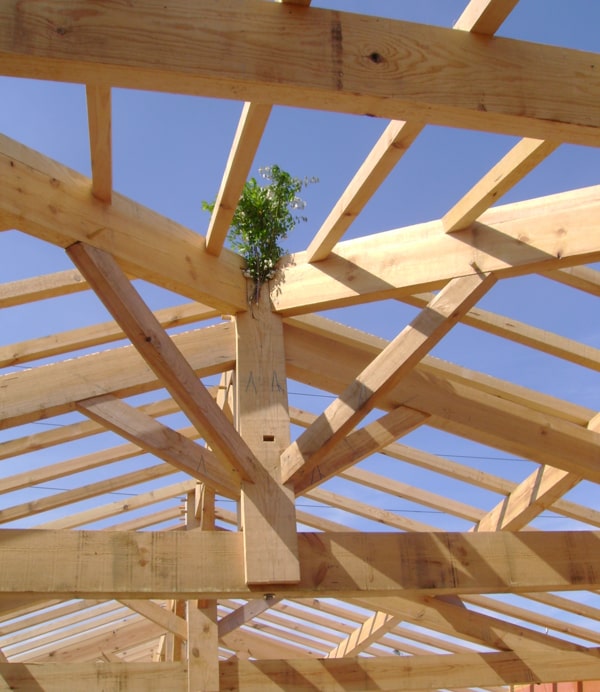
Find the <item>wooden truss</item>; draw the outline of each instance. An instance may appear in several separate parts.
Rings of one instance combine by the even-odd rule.
[[[0,542],[0,690],[187,690],[192,691],[497,689],[526,683],[600,680],[600,609],[592,604],[600,585],[600,513],[595,505],[564,498],[572,488],[600,483],[600,420],[598,412],[429,355],[458,322],[596,372],[600,369],[600,349],[479,308],[476,303],[499,283],[531,274],[599,297],[600,275],[590,264],[600,261],[600,185],[497,206],[496,202],[562,144],[600,145],[600,57],[596,54],[492,36],[519,0],[471,0],[452,29],[323,9],[316,0],[180,0],[0,2],[0,73],[6,76],[86,84],[92,179],[6,136],[0,136],[0,225],[65,250],[74,269],[0,284],[0,307],[20,309],[75,293],[94,292],[112,316],[112,321],[17,342],[9,334],[0,348],[0,403],[0,460],[38,459],[33,467],[1,475]],[[295,254],[276,290],[264,290],[250,310],[240,258],[223,246],[233,212],[275,105],[375,116],[390,121],[305,250]],[[245,102],[205,237],[113,191],[111,92],[113,88],[144,89]],[[439,219],[344,241],[348,228],[428,124],[524,137]],[[421,428],[447,433],[528,461],[528,472],[516,482],[398,441]],[[417,313],[389,342],[316,313],[385,300],[410,304]],[[442,529],[368,500],[371,490],[386,498],[402,498],[439,513]],[[425,471],[449,487],[443,494],[369,464],[375,458]],[[287,395],[292,382],[330,393],[329,403],[316,412],[301,411]],[[35,500],[18,492],[104,467],[110,472]],[[135,286],[140,279],[178,294],[185,303],[154,311]],[[537,531],[530,523],[550,509],[580,530]],[[73,456],[68,445],[107,438],[106,430],[125,440]],[[486,509],[453,493],[458,483],[489,498]],[[34,433],[29,425],[75,413],[80,416]],[[122,501],[111,493],[152,483]],[[44,452],[61,447],[62,461],[44,462]],[[338,510],[338,520],[322,517],[315,506]],[[180,428],[167,418],[184,413],[189,425]],[[126,473],[109,471],[125,460],[131,464]],[[465,531],[445,531],[458,517]],[[339,494],[352,483],[354,497]]]

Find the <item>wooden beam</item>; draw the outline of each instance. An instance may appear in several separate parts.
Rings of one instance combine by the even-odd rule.
[[[0,376],[3,388],[10,381],[10,389],[5,389],[7,395],[0,398],[0,429],[38,420],[74,410],[74,402],[102,394],[110,393],[121,398],[160,388],[162,384],[144,362],[137,350],[130,345],[34,368]],[[173,336],[173,341],[199,377],[215,374],[231,369],[235,362],[235,339],[232,325],[226,322],[204,329],[185,332]]]
[[[0,285],[0,308],[11,307],[58,296],[68,295],[90,289],[87,283],[77,270],[68,270],[5,283]]]
[[[99,200],[106,203],[110,203],[112,199],[112,122],[111,89],[109,85],[86,84],[86,92],[92,173],[92,194]]]
[[[254,599],[238,607],[220,619],[218,625],[218,630],[219,638],[224,637],[280,602],[282,599],[267,593],[263,599]]]
[[[548,466],[542,465],[517,486],[510,494],[479,520],[474,528],[475,531],[494,531],[501,530],[516,531],[523,528],[577,484],[582,479],[570,472]]]
[[[407,483],[402,483],[387,476],[377,474],[362,468],[353,468],[341,473],[339,477],[358,483],[363,487],[367,487],[429,507],[439,511],[472,521],[479,519],[485,514],[483,510],[453,499],[444,495],[434,493]]]
[[[597,678],[600,657],[595,650],[577,652],[566,652],[558,656],[548,656],[548,651],[483,653],[469,653],[442,655],[429,654],[404,657],[360,657],[352,659],[306,659],[275,661],[244,661],[234,659],[220,663],[222,688],[241,692],[260,689],[268,692],[284,688],[290,692],[316,688],[323,692],[341,692],[348,689],[357,690],[375,689],[390,692],[427,689],[440,683],[446,688],[461,686],[474,687],[528,683],[532,678],[537,681],[593,680]]]
[[[423,123],[399,121],[391,121],[349,184],[323,224],[307,248],[306,255],[307,262],[315,262],[326,258],[353,221],[414,141],[423,128]],[[460,27],[468,30],[478,22],[485,10],[480,3],[471,3],[469,16],[459,19]],[[489,21],[486,26],[490,34],[494,33],[496,28]],[[499,20],[501,10],[497,10]],[[502,3],[496,2],[497,7]]]
[[[467,312],[460,320],[464,324],[501,337],[594,370],[600,370],[600,349],[591,346],[530,325],[514,319],[475,307]],[[402,301],[422,308],[431,298],[431,294],[418,294],[411,296],[403,297]]]
[[[600,297],[600,271],[595,270],[590,267],[572,267],[561,270],[552,270],[545,272],[540,272],[545,276],[563,284],[591,294]]]
[[[404,517],[395,512],[388,510],[326,490],[316,488],[309,491],[304,495],[308,498],[315,501],[378,523],[387,526],[403,531],[422,532],[430,532],[438,530],[434,526],[412,519]]]
[[[463,30],[488,35],[494,34],[498,30],[505,19],[518,3],[518,0],[470,0],[459,18],[454,25],[455,29]]]
[[[208,253],[218,256],[220,254],[236,208],[272,109],[271,105],[261,104],[245,103],[234,138],[219,192],[218,192],[206,237],[206,249]]]
[[[411,407],[432,415],[427,424],[533,460],[561,468],[593,481],[600,479],[598,460],[600,453],[600,434],[585,428],[592,413],[582,408],[571,412],[577,415],[572,419],[567,415],[568,403],[528,391],[487,376],[482,379],[477,373],[460,368],[455,370],[447,364],[428,358],[407,376],[390,394],[382,404],[384,408],[396,406],[398,402],[410,401]],[[305,323],[305,319],[286,324],[291,328],[286,340],[290,376],[308,383],[317,383],[322,388],[338,393],[382,350],[387,342],[352,330],[340,331],[339,324],[329,328],[327,321]],[[335,361],[323,355],[331,353],[333,348],[336,354]]]
[[[351,599],[351,604],[383,611],[400,618],[405,622],[440,633],[444,637],[451,637],[467,643],[505,651],[544,650],[550,655],[559,655],[565,651],[575,651],[579,648],[569,640],[557,637],[523,622],[511,622],[509,613],[502,611],[503,604],[498,604],[498,609],[492,609],[489,603],[486,609],[502,613],[496,616],[481,612],[465,607],[462,599],[467,597],[438,597],[405,594],[389,598],[365,598]]]
[[[333,448],[317,466],[307,470],[301,469],[294,477],[294,489],[297,495],[301,494],[331,478],[345,469],[375,453],[404,435],[419,427],[427,422],[428,416],[419,411],[404,406],[400,406],[389,413],[384,415],[360,429],[354,431],[340,441]]]
[[[318,263],[308,264],[304,253],[294,254],[294,263],[287,268],[285,290],[273,296],[274,308],[283,315],[299,314],[387,298],[394,298],[442,287],[449,279],[476,273],[495,273],[497,278],[520,275],[575,264],[598,261],[600,254],[595,231],[600,213],[599,188],[593,187],[491,208],[467,229],[450,234],[446,233],[440,220],[381,233],[339,243],[330,257]]]
[[[517,487],[517,483],[493,475],[426,452],[397,443],[384,446],[379,450],[382,454],[452,478],[501,494],[508,495]],[[600,513],[572,502],[558,499],[553,503],[553,511],[600,528]],[[425,502],[426,498],[432,494],[420,491],[411,486],[395,483],[390,483],[388,479],[378,485],[394,494],[401,496],[405,493],[414,497],[415,493]],[[446,498],[444,502],[445,510],[471,520],[478,520],[482,517],[475,517],[476,512],[483,515],[483,511],[472,508],[450,501]],[[306,428],[317,416],[303,412],[294,408],[290,409],[292,422]],[[360,483],[367,484],[375,474],[366,474],[365,470],[354,469],[340,472],[340,476],[352,480],[360,476]],[[439,500],[436,505],[432,498],[430,506],[439,506]],[[592,430],[596,429],[590,423],[587,427]],[[341,529],[325,528],[322,530],[339,530]],[[303,521],[308,526],[317,526]],[[303,514],[303,519],[308,518]],[[349,530],[346,526],[343,530]]]
[[[0,538],[0,589],[7,596],[82,598],[261,598],[265,592],[285,597],[354,597],[425,593],[441,595],[456,594],[582,590],[600,588],[600,534],[591,531],[571,532],[413,533],[299,533],[301,579],[298,584],[253,587],[245,584],[243,538],[238,532],[159,532],[59,531],[24,529],[1,529]]]
[[[149,452],[196,479],[208,485],[221,494],[234,499],[239,497],[241,480],[236,472],[225,467],[210,450],[195,443],[187,437],[157,421],[144,413],[111,395],[106,395],[81,401],[76,404],[77,410]]]
[[[245,282],[240,271],[239,256],[225,250],[218,259],[205,252],[203,238],[195,232],[114,192],[111,205],[102,204],[90,194],[91,181],[79,173],[4,136],[0,136],[0,179],[1,183],[0,212],[5,211],[13,216],[18,229],[62,247],[81,241],[103,249],[114,255],[128,275],[144,279],[204,304],[211,305],[225,314],[246,309]],[[72,224],[73,217],[78,217],[78,223]]]
[[[450,330],[471,307],[494,285],[496,280],[493,275],[472,275],[451,281],[428,305],[353,381],[344,391],[282,455],[284,478],[295,483],[298,471],[305,474],[317,469],[320,462],[332,448],[410,372],[415,366]]]
[[[233,427],[204,386],[196,376],[192,368],[175,344],[165,332],[111,255],[102,250],[78,242],[66,251],[140,354],[164,385],[219,458],[238,472],[246,480],[254,479],[257,462],[246,443]]]
[[[69,529],[87,525],[107,518],[120,516],[124,513],[187,494],[196,484],[196,480],[188,480],[166,486],[130,497],[125,500],[118,501],[67,515],[36,526],[36,528],[54,530]],[[128,527],[119,525],[111,528],[111,530],[136,530],[135,526]]]
[[[0,367],[21,364],[44,358],[61,355],[77,350],[109,343],[124,338],[124,332],[114,321],[58,333],[0,347]],[[219,312],[196,303],[189,303],[172,308],[168,308],[157,311],[155,315],[162,327],[166,328],[193,323],[201,320],[218,317]]]
[[[296,526],[294,486],[282,483],[281,453],[290,444],[290,429],[288,408],[286,367],[281,318],[271,312],[269,293],[264,286],[251,311],[236,316],[237,351],[236,368],[236,422],[239,433],[245,439],[261,465],[263,471],[254,475],[252,484],[242,483],[240,507],[240,521],[244,539],[246,580],[250,584],[294,583],[300,580]]]
[[[424,124],[400,121],[391,121],[344,191],[306,250],[306,262],[315,262],[326,258],[342,236],[420,133]]]
[[[55,509],[93,497],[157,479],[175,473],[176,469],[169,464],[162,463],[135,471],[60,492],[38,499],[0,509],[0,523],[6,523]],[[62,521],[69,521],[69,516]]]
[[[558,501],[562,496],[579,483],[581,477],[570,472],[544,465],[540,467],[512,490],[510,494],[482,518],[473,529],[477,531],[496,530],[520,530],[543,511]],[[600,414],[596,414],[589,422],[587,428],[596,432],[600,431]]]
[[[219,653],[217,611],[217,602],[213,600],[203,600],[191,599],[186,602],[187,634],[187,653],[188,669],[187,674],[188,692],[219,692]],[[202,484],[197,486],[194,493],[188,494],[186,519],[186,531],[196,530],[207,532],[215,531],[215,496],[211,489]]]
[[[30,452],[77,440],[103,432],[104,428],[92,421],[87,420],[77,423],[69,424],[53,429],[16,438],[0,443],[0,460],[9,458]],[[154,417],[158,417],[176,412],[178,408],[174,401],[171,398],[160,400],[141,406],[140,410]]]
[[[394,616],[384,612],[378,611],[374,615],[367,618],[361,625],[329,652],[326,658],[330,659],[335,658],[346,658],[350,656],[356,656],[363,651],[396,626],[401,621],[400,617]]]
[[[187,640],[187,628],[186,621],[174,613],[149,600],[120,599],[120,602],[129,609],[139,614],[182,639]]]
[[[466,228],[503,195],[521,180],[558,147],[560,143],[533,139],[525,138],[520,141],[443,216],[442,223],[447,232],[453,232]]]
[[[117,87],[174,92],[369,115],[391,119],[424,120],[436,124],[591,145],[599,143],[600,83],[595,72],[596,54],[502,38],[491,39],[461,31],[330,10],[300,11],[276,3],[244,2],[197,2],[192,6],[182,0],[158,7],[149,0],[135,6],[101,7],[92,15],[86,14],[86,0],[59,0],[23,13],[17,0],[4,3],[0,15],[0,50],[4,75],[78,82],[108,84]],[[254,41],[256,25],[267,41]],[[46,33],[39,27],[54,27]]]
[[[114,689],[126,683],[128,692],[161,692],[167,689],[182,689],[185,684],[185,671],[183,663],[113,663],[102,661],[91,663],[79,663],[66,665],[29,663],[0,663],[0,690],[37,689],[46,692],[62,692],[76,685],[83,689],[94,691]]]

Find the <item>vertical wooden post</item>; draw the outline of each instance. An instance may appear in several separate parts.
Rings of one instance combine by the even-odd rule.
[[[187,643],[188,665],[188,692],[219,692],[219,671],[217,605],[215,600],[207,601],[189,600],[187,604],[187,614],[188,636]],[[211,530],[215,529],[214,492],[202,484],[197,484],[196,493],[189,493],[187,502],[186,530]]]
[[[242,487],[240,509],[241,526],[244,536],[246,582],[252,584],[296,583],[300,580],[294,493],[291,486],[282,485],[280,459],[282,451],[289,446],[290,432],[283,332],[281,317],[272,313],[268,289],[264,285],[252,309],[236,316],[236,426],[246,443],[259,461],[264,471],[253,483],[243,482]]]

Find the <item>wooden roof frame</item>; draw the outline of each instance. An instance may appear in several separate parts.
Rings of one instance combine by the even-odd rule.
[[[0,74],[86,84],[92,178],[0,134],[0,230],[14,229],[65,250],[75,269],[0,285],[0,307],[14,307],[92,289],[115,321],[2,346],[1,367],[34,364],[0,376],[0,430],[16,429],[15,437],[0,443],[0,460],[113,431],[127,443],[0,479],[3,494],[149,453],[160,462],[50,496],[0,508],[0,523],[16,522],[93,497],[102,504],[28,527],[0,528],[0,689],[241,690],[350,690],[499,689],[526,683],[600,680],[600,610],[577,596],[600,590],[600,511],[563,498],[579,482],[600,483],[600,413],[427,355],[458,322],[598,371],[600,350],[478,308],[476,303],[498,281],[535,273],[600,297],[599,273],[584,265],[600,262],[600,185],[491,207],[563,143],[600,146],[600,83],[597,54],[493,36],[519,0],[470,0],[452,29],[310,7],[310,0],[242,0],[115,3],[71,0],[24,4],[8,0],[0,5]],[[263,290],[251,310],[238,256],[224,246],[227,229],[274,104],[372,116],[390,121],[305,251],[296,253],[277,291]],[[113,190],[111,90],[117,86],[245,101],[206,238]],[[440,219],[346,241],[343,235],[421,132],[430,123],[523,138]],[[534,472],[515,483],[397,442],[424,424],[535,462]],[[379,453],[497,494],[487,510],[354,466]],[[471,531],[450,533],[319,486],[333,477],[411,500],[471,522]],[[418,315],[389,342],[313,313],[387,299],[416,306]],[[360,530],[299,509],[299,495],[387,526],[384,532]],[[289,379],[329,391],[335,399],[317,415],[300,410],[287,399]],[[194,301],[153,313],[131,280],[142,279]],[[584,525],[586,530],[546,532],[531,530],[530,521],[549,508]],[[18,427],[76,411],[88,419],[31,435],[20,435]],[[166,481],[123,502],[103,501],[103,495],[150,479]],[[182,411],[193,426],[177,430],[156,419]],[[126,398],[162,390],[171,397],[133,406]],[[595,628],[538,612],[538,606],[582,617]],[[146,507],[145,514],[122,522],[120,513]],[[225,510],[218,497],[236,502],[237,514]],[[207,376],[221,376],[215,389],[201,382]],[[100,531],[84,528],[111,519],[115,522]],[[166,330],[182,324],[194,327],[171,335]],[[201,324],[222,314],[228,318],[209,327]],[[519,595],[523,608],[498,594]],[[292,440],[291,425],[305,429]]]

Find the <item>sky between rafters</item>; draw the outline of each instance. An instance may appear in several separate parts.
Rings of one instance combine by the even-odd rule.
[[[209,217],[201,211],[201,201],[216,195],[241,108],[241,104],[170,95],[115,90],[113,94],[114,182],[116,190],[204,234]],[[440,217],[514,144],[514,138],[428,126],[346,235],[350,238]],[[289,250],[303,250],[386,125],[380,120],[275,107],[252,169],[275,162],[297,176],[316,175],[321,182],[305,190],[309,222],[298,227],[288,244]],[[90,171],[84,87],[0,78],[0,131],[88,175]],[[598,374],[459,327],[434,351],[437,356],[574,401],[595,410],[600,410]],[[533,277],[498,284],[481,306],[600,348],[600,325],[597,299],[548,281]],[[499,35],[599,52],[600,3],[589,0],[522,0],[500,30]],[[81,295],[58,301],[56,309],[43,304],[4,310],[0,317],[0,343],[5,344],[108,319],[95,299]],[[514,201],[599,183],[600,151],[581,147],[563,146],[502,201]],[[451,26],[463,9],[466,0],[313,0],[313,6],[381,15],[404,20]],[[70,268],[70,263],[62,251],[13,232],[0,233],[0,283]],[[390,339],[414,315],[414,309],[388,302],[328,313],[333,317]],[[406,438],[407,442],[446,456],[479,454],[501,457],[502,453],[480,449],[461,440],[425,429]],[[513,470],[501,463],[462,459],[515,479],[524,478],[530,466],[520,461]],[[327,401],[294,384],[295,405],[318,412]],[[155,309],[183,301],[145,286],[145,295]],[[589,503],[592,490],[584,485],[573,497]],[[546,523],[539,519],[542,528],[563,528],[562,520]],[[79,444],[77,452],[82,454],[87,445]],[[14,436],[10,430],[2,439]]]

